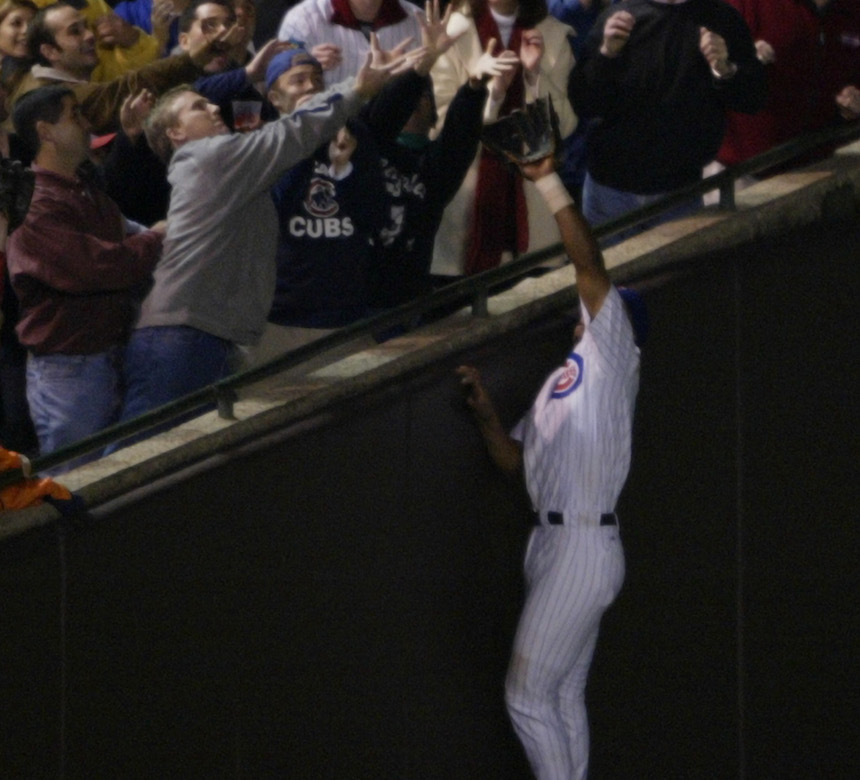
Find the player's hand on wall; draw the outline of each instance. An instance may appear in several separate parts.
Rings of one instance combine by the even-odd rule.
[[[848,85],[836,97],[836,102],[842,117],[849,120],[854,120],[860,118],[860,89],[853,85]]]

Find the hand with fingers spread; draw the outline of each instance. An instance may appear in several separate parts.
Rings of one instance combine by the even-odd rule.
[[[383,65],[377,66],[372,65],[374,55],[372,51],[367,54],[366,59],[356,77],[354,87],[356,92],[367,101],[375,96],[390,78],[393,72],[403,64],[404,54]],[[371,45],[378,49],[378,42],[374,43],[376,36],[371,33]]]
[[[635,21],[633,15],[626,11],[618,11],[610,16],[604,25],[603,36],[600,52],[604,57],[613,58],[618,57],[631,36]]]
[[[333,69],[341,65],[342,61],[342,52],[340,47],[333,43],[321,43],[311,48],[310,53],[320,64],[324,71]]]
[[[519,57],[513,51],[505,50],[496,56],[492,53],[496,46],[496,39],[491,39],[480,57],[471,68],[470,75],[470,80],[478,82],[487,83],[496,79],[500,79],[504,81],[493,85],[502,90],[502,96],[506,91],[520,63]]]
[[[382,49],[379,43],[378,37],[375,32],[370,32],[370,43],[371,63],[373,68],[380,68],[385,67],[395,61],[400,65],[407,49],[414,39],[409,37],[401,41],[390,50],[386,50]]]
[[[450,36],[447,31],[453,6],[449,4],[444,15],[440,18],[439,0],[428,0],[425,5],[425,12],[416,11],[415,16],[421,28],[421,43],[425,53],[414,65],[415,70],[422,75],[428,75],[439,56],[448,51],[455,41],[461,37],[464,31],[454,36]]]
[[[130,140],[134,141],[142,134],[144,122],[154,106],[156,99],[154,93],[147,89],[143,89],[135,94],[131,94],[126,98],[121,107],[119,117],[122,130]]]

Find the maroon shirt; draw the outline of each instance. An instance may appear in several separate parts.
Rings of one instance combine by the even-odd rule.
[[[12,285],[20,301],[20,318],[17,330],[20,343],[35,354],[94,354],[125,342],[161,251],[161,237],[152,231],[126,236],[123,218],[116,204],[98,188],[77,178],[71,179],[33,164],[36,177],[34,194],[25,222],[11,235],[7,249],[7,259]]]

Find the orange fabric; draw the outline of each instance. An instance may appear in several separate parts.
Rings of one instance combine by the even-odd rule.
[[[61,500],[71,500],[72,496],[69,490],[48,478],[26,478],[19,482],[0,489],[0,511],[18,509],[38,505],[42,503],[45,496]],[[0,472],[15,469],[22,469],[26,475],[30,464],[17,453],[0,447]]]

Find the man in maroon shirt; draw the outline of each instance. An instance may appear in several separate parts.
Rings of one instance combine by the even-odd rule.
[[[133,321],[137,306],[159,258],[166,225],[162,222],[147,230],[124,219],[115,203],[79,173],[79,166],[87,159],[90,140],[89,127],[70,88],[57,85],[38,88],[24,96],[16,105],[13,118],[18,136],[34,150],[35,191],[27,218],[8,243],[7,258],[11,281],[20,301],[19,340],[28,351],[27,397],[43,455],[96,432],[115,421],[120,402],[118,361]]]

